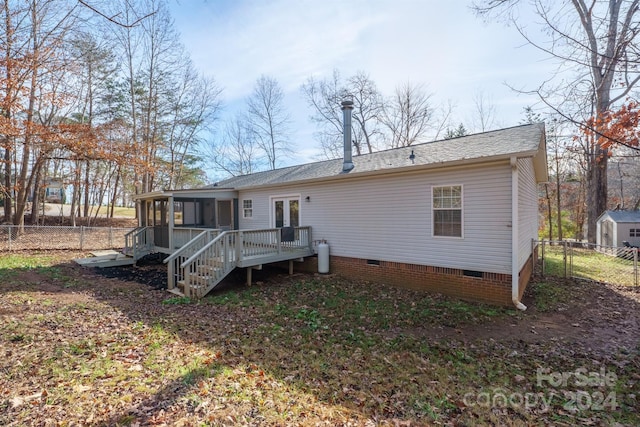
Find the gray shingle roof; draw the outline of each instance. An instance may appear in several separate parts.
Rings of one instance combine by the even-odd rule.
[[[640,211],[606,211],[600,216],[610,215],[611,219],[618,223],[640,223]]]
[[[215,187],[240,189],[268,185],[274,185],[325,178],[356,175],[369,172],[407,168],[418,166],[435,165],[466,161],[480,161],[498,158],[507,158],[514,155],[525,154],[530,156],[536,153],[544,136],[544,123],[525,125],[461,137],[425,143],[353,157],[354,168],[346,174],[342,170],[343,159],[338,159],[311,163],[234,177],[218,182]],[[409,157],[413,151],[415,157],[412,161]]]

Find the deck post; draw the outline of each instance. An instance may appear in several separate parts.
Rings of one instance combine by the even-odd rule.
[[[168,262],[167,269],[168,276],[167,279],[167,287],[169,290],[174,289],[175,285],[175,268],[176,260],[175,260]]]
[[[280,229],[277,229],[276,233],[277,247],[277,253],[280,254],[282,250],[282,234]]]
[[[236,262],[241,262],[242,260],[244,249],[244,232],[239,230],[236,243]]]
[[[289,260],[289,275],[293,275],[294,266],[293,261],[294,260]]]
[[[252,267],[247,267],[247,286],[251,286],[252,284]]]

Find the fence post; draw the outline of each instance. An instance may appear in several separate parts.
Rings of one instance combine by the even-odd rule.
[[[113,248],[114,247],[113,240],[113,227],[110,226],[109,229],[109,248]]]
[[[84,226],[80,226],[80,249],[81,251],[84,250]]]
[[[545,239],[543,239],[542,242],[541,259],[542,257],[542,275],[544,278],[545,274]]]
[[[563,241],[563,250],[564,268],[564,278],[567,278],[567,241]]]
[[[8,228],[8,241],[9,251],[13,250],[12,249],[12,225],[9,225]]]
[[[573,245],[570,245],[569,248],[569,277],[573,277],[573,261],[574,249]]]
[[[638,248],[633,248],[634,260],[634,285],[637,292],[638,284]]]

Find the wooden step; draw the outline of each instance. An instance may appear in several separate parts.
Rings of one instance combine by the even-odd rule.
[[[181,280],[177,282],[177,286],[176,288],[181,295],[186,295],[184,291],[185,289],[185,280]],[[204,287],[197,285],[191,285],[190,288],[192,294],[196,294],[197,295],[199,290]]]
[[[168,289],[167,291],[178,296],[184,297],[186,295],[177,288],[172,288],[174,289]]]

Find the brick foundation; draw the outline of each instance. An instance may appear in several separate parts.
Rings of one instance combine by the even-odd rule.
[[[467,271],[458,269],[383,261],[376,261],[354,258],[335,256],[330,256],[330,272],[351,279],[385,284],[412,289],[444,294],[466,300],[505,306],[513,306],[511,295],[511,274]],[[530,279],[532,271],[531,257],[519,274],[519,294],[521,298]],[[296,271],[317,272],[317,257],[309,257],[302,263],[295,265]],[[537,249],[533,256],[537,256]]]

